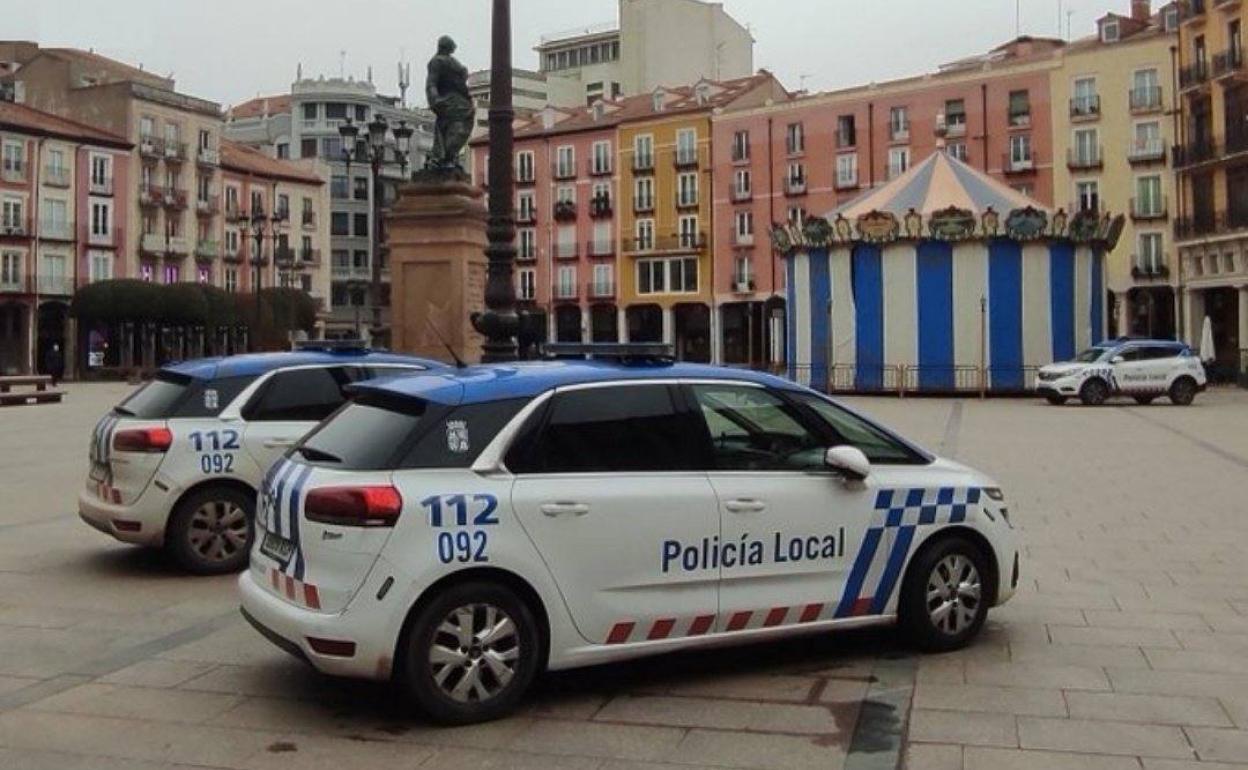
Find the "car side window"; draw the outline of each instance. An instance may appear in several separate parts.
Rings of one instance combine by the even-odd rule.
[[[343,367],[301,369],[279,372],[272,376],[262,389],[243,411],[243,418],[249,421],[309,421],[318,422],[326,418],[346,401],[346,395],[343,389],[352,379]]]
[[[928,463],[928,458],[894,438],[881,428],[820,396],[808,393],[793,393],[793,399],[804,406],[810,408],[825,425],[829,435],[828,446],[851,445],[862,451],[873,464],[894,465],[919,465]]]
[[[710,436],[715,469],[729,471],[798,471],[824,468],[825,440],[809,428],[797,407],[763,388],[726,384],[722,385],[694,385],[689,388]]]
[[[1148,360],[1160,360],[1173,358],[1177,356],[1179,351],[1177,348],[1168,346],[1151,346],[1143,349],[1143,359]]]
[[[1121,357],[1124,362],[1137,362],[1145,359],[1143,353],[1145,348],[1137,347],[1133,347],[1120,350],[1112,357]]]
[[[557,393],[546,413],[544,425],[531,441],[521,441],[523,449],[508,454],[506,461],[509,468],[519,474],[671,471],[692,470],[702,465],[705,454],[704,436],[697,430],[691,430],[688,415],[678,410],[672,387],[658,385],[625,385],[579,389]]]

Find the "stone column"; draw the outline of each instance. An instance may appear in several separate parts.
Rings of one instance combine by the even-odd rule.
[[[711,363],[714,365],[721,365],[723,354],[722,335],[722,307],[714,304],[712,304],[710,311],[709,333],[711,338]]]
[[[618,342],[625,343],[628,341],[627,316],[626,309],[622,307],[617,307],[617,334]]]
[[[1189,287],[1185,289],[1187,312],[1186,342],[1195,350],[1199,348],[1205,313],[1205,305],[1203,291]]]
[[[1130,303],[1128,291],[1116,292],[1117,308],[1117,316],[1116,321],[1118,336],[1129,336],[1131,332],[1131,324],[1130,326],[1131,312]]]
[[[484,337],[472,328],[469,316],[483,311],[487,261],[484,252],[486,244],[486,210],[482,202],[483,193],[466,180],[446,179],[406,183],[399,188],[399,198],[387,216],[387,230],[390,249],[392,349],[399,352],[449,361],[446,344],[465,362],[480,361]]]
[[[674,311],[673,307],[662,307],[662,342],[671,345],[675,344]]]

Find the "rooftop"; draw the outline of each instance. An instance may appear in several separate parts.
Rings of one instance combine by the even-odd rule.
[[[279,95],[257,97],[229,108],[228,113],[230,117],[236,119],[251,118],[290,113],[291,112],[292,98],[290,94],[281,94]]]
[[[0,127],[16,131],[26,131],[31,133],[86,143],[128,149],[132,147],[132,143],[121,137],[78,122],[37,110],[21,104],[0,101]]]
[[[325,180],[299,164],[270,157],[259,151],[240,143],[223,139],[221,143],[221,164],[224,169],[232,171],[288,181],[311,184],[324,184]]]

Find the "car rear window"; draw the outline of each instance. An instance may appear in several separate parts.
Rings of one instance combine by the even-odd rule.
[[[166,419],[172,416],[194,381],[191,377],[161,370],[156,377],[133,393],[116,407],[116,411],[124,415],[144,419]]]

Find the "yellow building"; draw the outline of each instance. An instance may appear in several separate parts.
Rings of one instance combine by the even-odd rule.
[[[1206,318],[1211,326],[1216,362],[1210,371],[1216,379],[1248,370],[1248,72],[1245,68],[1242,34],[1244,10],[1241,0],[1184,0],[1179,28],[1178,55],[1182,135],[1175,153],[1182,215],[1175,224],[1180,262],[1181,327],[1188,342],[1199,346]]]
[[[704,80],[692,86],[656,89],[653,93],[624,100],[617,115],[622,119],[617,132],[620,178],[619,246],[617,266],[621,336],[632,342],[659,341],[674,344],[679,358],[694,361],[711,361],[712,323],[714,231],[712,219],[711,112],[720,108],[761,106],[769,99],[785,98],[782,86],[766,71],[753,76],[724,82]]]
[[[1108,13],[1097,22],[1097,35],[1065,46],[1051,75],[1054,167],[1054,204],[1067,210],[1098,209],[1128,216],[1123,235],[1105,263],[1111,334],[1173,338],[1176,334],[1176,288],[1178,279],[1171,224],[1177,208],[1173,176],[1168,158],[1174,135],[1173,106],[1175,101],[1171,47],[1177,43],[1178,3],[1165,4],[1154,14],[1147,0],[1134,0],[1130,16]]]

